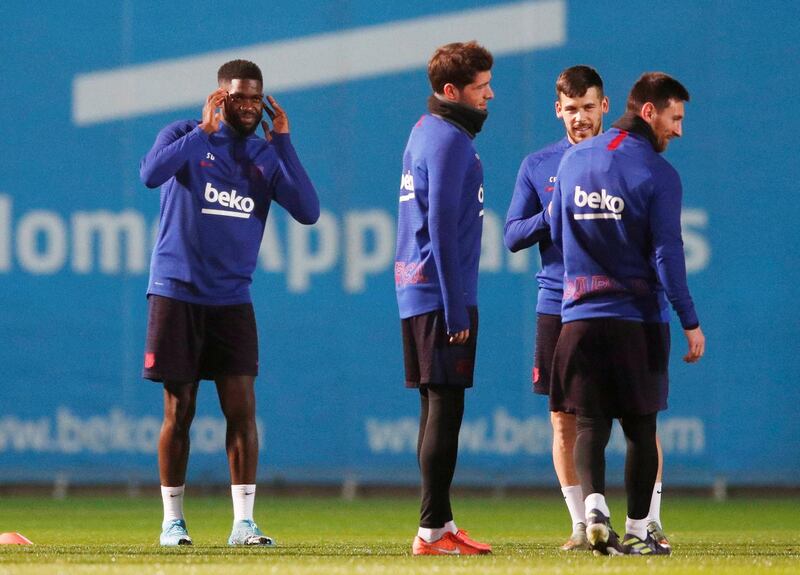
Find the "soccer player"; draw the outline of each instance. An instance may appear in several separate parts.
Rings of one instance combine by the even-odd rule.
[[[270,204],[274,200],[302,224],[315,224],[320,212],[318,196],[291,143],[287,114],[270,95],[264,103],[262,72],[255,63],[235,59],[219,67],[218,88],[209,95],[202,110],[202,120],[177,121],[164,128],[141,163],[140,176],[147,188],[161,187],[160,226],[152,256],[148,292],[148,322],[143,377],[163,384],[164,416],[158,446],[159,470],[164,511],[160,544],[166,546],[191,545],[183,513],[183,497],[189,450],[189,433],[200,379],[214,380],[227,427],[226,446],[230,470],[234,520],[228,545],[274,545],[274,541],[263,534],[253,520],[258,452],[254,384],[258,371],[258,340],[250,288]],[[260,122],[266,138],[254,133]],[[272,119],[272,132],[261,113]]]
[[[483,217],[483,169],[472,142],[487,117],[487,103],[494,97],[490,84],[493,59],[488,51],[474,42],[448,44],[438,48],[428,63],[428,76],[434,93],[428,98],[428,114],[423,115],[413,128],[405,150],[399,196],[395,281],[402,330],[406,387],[419,389],[421,411],[417,455],[422,478],[420,525],[411,549],[414,555],[465,554],[489,554],[492,547],[472,539],[454,523],[450,499],[450,487],[456,465],[459,433],[464,409],[465,389],[472,386],[478,327],[477,284]]]
[[[550,239],[550,227],[544,213],[552,198],[558,166],[565,152],[573,145],[598,135],[603,130],[603,118],[609,107],[602,79],[593,67],[578,65],[563,70],[556,81],[555,115],[563,121],[566,134],[564,138],[526,157],[520,167],[513,196],[507,215],[504,234],[506,246],[513,252],[538,244],[543,268],[537,275],[538,286],[537,317],[533,377],[533,391],[538,394],[549,395],[552,358],[561,328],[561,310],[564,268],[561,254]],[[560,548],[565,551],[590,549],[586,534],[584,499],[575,469],[573,455],[576,433],[575,413],[568,412],[559,398],[551,398],[550,406],[553,435],[552,455],[555,469],[572,521],[572,535]],[[660,525],[661,481],[661,451],[659,446],[659,471],[652,497],[648,526],[660,544],[668,546],[669,542]]]
[[[680,221],[682,188],[677,172],[661,155],[671,139],[681,136],[687,91],[677,80],[663,73],[646,73],[636,82],[629,94],[626,113],[605,133],[573,147],[565,153],[558,170],[553,199],[547,211],[553,241],[564,257],[565,279],[561,314],[563,325],[555,350],[551,380],[551,396],[562,402],[567,410],[576,413],[575,465],[585,499],[587,538],[595,554],[665,555],[671,550],[658,544],[647,528],[647,517],[658,466],[656,442],[656,415],[667,407],[668,384],[669,324],[664,322],[663,289],[681,321],[689,348],[684,360],[693,364],[704,354],[705,341],[687,285]],[[605,451],[614,418],[619,418],[627,441],[625,476],[627,499],[626,534],[621,542],[611,527],[610,514],[605,498]]]

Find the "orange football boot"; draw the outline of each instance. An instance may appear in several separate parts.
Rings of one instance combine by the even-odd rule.
[[[417,536],[414,540],[412,547],[412,551],[413,555],[464,555],[485,554],[490,553],[490,550],[480,549],[469,544],[460,539],[454,534],[447,532],[439,539],[429,543]]]
[[[469,537],[468,532],[462,529],[458,529],[458,530],[454,536],[458,539],[463,543],[472,547],[480,550],[485,553],[492,553],[492,546],[489,544],[479,542]]]

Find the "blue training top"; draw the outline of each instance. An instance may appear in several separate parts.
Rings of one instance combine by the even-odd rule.
[[[536,311],[545,314],[560,315],[562,302],[564,268],[561,253],[553,244],[550,235],[550,227],[545,219],[544,212],[552,200],[558,166],[565,151],[571,147],[568,137],[563,139],[527,156],[523,161],[519,169],[512,199],[507,213],[504,231],[504,240],[506,245],[513,253],[538,243],[541,259],[541,269],[536,275],[539,289]]]
[[[224,122],[214,134],[206,134],[196,121],[180,121],[168,125],[159,133],[153,146],[140,163],[140,179],[149,188],[161,187],[160,221],[158,234],[151,261],[148,294],[155,294],[193,303],[212,305],[250,303],[250,286],[271,201],[275,200],[302,224],[314,224],[320,215],[319,201],[314,187],[302,166],[287,134],[274,134],[271,143],[254,134],[244,138]]]
[[[477,285],[483,218],[483,169],[471,137],[460,127],[435,115],[425,114],[412,130],[404,154],[399,199],[397,241],[395,264],[395,284],[400,317],[406,318],[444,308],[448,333],[455,333],[470,328],[467,306],[477,306]]]
[[[680,219],[682,190],[680,179],[675,169],[658,153],[642,130],[632,131],[613,128],[603,134],[575,145],[565,153],[559,168],[552,206],[551,233],[553,241],[563,254],[565,273],[562,322],[599,317],[610,317],[638,321],[663,321],[660,293],[662,285],[685,330],[699,325],[687,284]]]

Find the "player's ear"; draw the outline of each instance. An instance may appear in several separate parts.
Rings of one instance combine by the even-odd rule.
[[[610,105],[608,96],[604,96],[602,101],[601,104],[601,109],[603,114],[608,113]]]
[[[558,118],[562,118],[562,110],[560,100],[556,100],[555,105],[555,110],[557,119]]]
[[[457,101],[459,97],[459,91],[454,84],[450,83],[446,83],[444,86],[442,91],[445,98],[451,101]]]
[[[655,106],[652,102],[647,102],[643,104],[640,112],[640,116],[649,123],[653,121],[653,117],[656,111]]]

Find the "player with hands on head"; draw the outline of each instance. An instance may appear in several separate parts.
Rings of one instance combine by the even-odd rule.
[[[164,416],[158,446],[159,471],[164,512],[160,542],[164,547],[191,544],[183,512],[183,499],[189,450],[189,437],[200,379],[213,380],[227,425],[226,439],[234,517],[228,545],[273,545],[275,541],[263,534],[253,519],[258,457],[258,434],[256,426],[255,379],[258,373],[258,336],[250,289],[269,209],[274,200],[298,222],[308,225],[315,223],[321,213],[317,194],[291,143],[287,114],[270,95],[264,104],[262,73],[256,64],[241,59],[223,63],[218,72],[218,87],[205,100],[201,121],[177,121],[163,129],[140,165],[140,177],[148,188],[161,187],[161,209],[158,235],[152,256],[148,292],[148,320],[143,377],[163,384]],[[259,124],[265,128],[265,138],[255,134]],[[272,119],[272,131],[263,117],[264,112]]]

